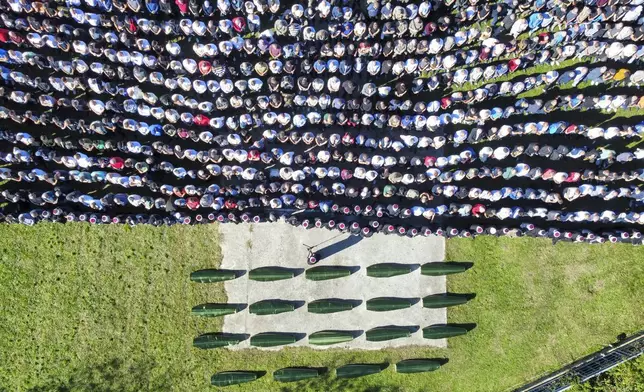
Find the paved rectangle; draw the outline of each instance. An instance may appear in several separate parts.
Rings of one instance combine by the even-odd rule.
[[[263,332],[287,332],[307,335],[322,330],[342,330],[365,331],[375,327],[392,325],[424,327],[447,322],[446,309],[426,309],[422,308],[422,296],[446,292],[446,277],[432,277],[421,275],[419,268],[408,274],[389,278],[375,278],[366,276],[366,269],[369,265],[388,262],[393,263],[423,264],[428,262],[444,260],[445,250],[443,237],[409,238],[392,235],[375,234],[370,238],[366,238],[320,261],[317,265],[358,266],[359,270],[348,277],[323,281],[308,281],[303,273],[291,279],[269,282],[259,282],[248,279],[248,273],[237,279],[225,282],[225,288],[229,303],[241,303],[248,304],[267,299],[277,299],[309,302],[319,299],[332,298],[361,300],[362,304],[352,310],[330,314],[314,314],[308,312],[306,304],[291,312],[265,316],[257,316],[249,313],[247,309],[237,314],[225,316],[223,332],[254,335]],[[340,241],[335,250],[347,242],[355,242],[359,237],[348,240],[350,235],[324,229],[305,229],[281,222],[277,223],[242,224],[221,224],[223,262],[220,268],[247,271],[258,267],[271,266],[304,269],[311,267],[306,263],[307,251],[303,244],[314,245],[329,239],[334,238],[318,248],[322,249]],[[368,342],[363,333],[351,342],[327,346],[309,345],[307,336],[290,346],[308,346],[319,349],[330,348],[374,349],[412,345],[422,345],[446,347],[446,339],[430,340],[422,338],[422,331],[418,330],[411,337],[381,342]],[[421,300],[410,308],[386,312],[367,311],[365,301],[376,297],[392,297],[417,298]],[[251,348],[248,339],[230,349]]]

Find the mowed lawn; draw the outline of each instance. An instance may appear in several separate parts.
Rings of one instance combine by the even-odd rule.
[[[225,301],[222,284],[195,284],[188,281],[190,271],[218,266],[221,257],[217,225],[166,228],[43,224],[33,227],[0,224],[0,391],[208,391],[210,375],[220,370],[263,370],[269,373],[253,383],[226,388],[230,390],[265,391],[504,391],[610,343],[619,333],[631,333],[644,326],[641,300],[644,295],[644,248],[627,245],[578,245],[523,238],[486,238],[448,240],[447,255],[450,260],[474,261],[474,269],[448,278],[449,291],[477,294],[471,303],[448,310],[450,322],[478,324],[469,335],[450,339],[448,350],[412,348],[378,351],[284,349],[277,352],[212,350],[203,351],[192,348],[192,338],[200,333],[218,331],[221,320],[190,317],[190,308],[198,303]],[[323,378],[309,382],[282,384],[272,381],[271,372],[289,366],[335,367],[349,363],[392,363],[409,358],[449,358],[449,362],[434,374],[398,375],[392,365],[381,374],[353,380],[336,380],[332,371]]]

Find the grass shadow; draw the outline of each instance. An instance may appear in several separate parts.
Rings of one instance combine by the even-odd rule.
[[[154,377],[153,374],[156,364],[152,361],[133,362],[115,358],[104,362],[73,370],[68,379],[45,382],[26,390],[26,392],[103,392],[135,390],[152,390],[160,392],[172,391],[171,379],[164,377]]]

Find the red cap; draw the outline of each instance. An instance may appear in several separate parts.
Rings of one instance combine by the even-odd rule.
[[[111,159],[110,157],[109,163],[112,168],[118,170],[120,170],[124,168],[124,161],[122,158],[118,157],[112,157]]]
[[[211,71],[212,67],[211,63],[208,61],[203,60],[199,62],[198,65],[200,71],[203,76],[207,75]]]
[[[184,0],[175,0],[175,3],[178,7],[181,13],[186,13],[188,9],[187,6],[187,2]]]
[[[6,43],[10,40],[9,31],[9,30],[4,29],[0,29],[0,42],[5,43]]]
[[[193,122],[195,125],[204,126],[208,126],[210,121],[211,120],[207,117],[201,114],[199,114],[195,116],[194,115]]]
[[[200,204],[199,198],[195,197],[188,197],[186,201],[186,205],[189,209],[194,210],[198,208],[199,208]]]
[[[234,30],[238,32],[242,32],[246,26],[246,22],[244,18],[242,17],[235,17],[234,19],[233,17],[232,23]]]

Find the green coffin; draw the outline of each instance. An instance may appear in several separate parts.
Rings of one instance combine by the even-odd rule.
[[[412,359],[400,361],[396,365],[396,371],[399,373],[416,373],[434,371],[440,368],[440,364],[437,360],[423,359]]]
[[[379,327],[371,329],[366,332],[366,337],[367,341],[384,341],[407,337],[411,336],[410,328],[402,327],[397,327]]]
[[[298,340],[293,334],[283,333],[275,333],[269,332],[267,333],[262,333],[255,335],[251,337],[250,342],[251,346],[260,347],[270,347],[286,345],[294,343]]]
[[[324,314],[333,313],[351,310],[355,307],[354,302],[346,300],[325,299],[321,299],[308,303],[308,312],[313,313]]]
[[[381,264],[377,264],[367,267],[367,275],[371,277],[375,277],[382,278],[391,277],[410,273],[415,265],[398,264],[392,263],[383,263]]]
[[[195,271],[190,274],[190,280],[195,282],[202,283],[210,283],[231,280],[236,278],[236,272],[232,270],[208,269],[201,270]]]
[[[458,294],[452,294],[446,293],[444,294],[440,294],[430,295],[423,298],[423,307],[428,308],[441,308],[459,305],[465,303],[469,301],[468,295]]]
[[[276,381],[283,382],[293,382],[308,379],[315,378],[321,375],[319,369],[309,368],[284,368],[278,370],[273,373],[273,376]]]
[[[293,303],[287,301],[275,300],[265,300],[254,303],[249,306],[249,311],[251,314],[262,315],[270,315],[293,311],[295,307]]]
[[[413,304],[413,300],[405,298],[396,298],[380,297],[368,300],[366,303],[367,310],[380,312],[410,308]]]
[[[305,274],[307,279],[315,281],[327,280],[340,278],[348,276],[352,274],[352,270],[350,267],[338,266],[318,266],[306,270]]]
[[[191,313],[194,315],[205,317],[218,317],[236,313],[240,310],[240,305],[236,304],[227,304],[207,303],[198,305],[192,308]]]
[[[448,262],[434,262],[430,263],[427,263],[421,266],[421,274],[431,276],[438,276],[445,275],[454,274],[466,271],[471,265],[470,263]]]
[[[341,343],[350,341],[354,339],[354,334],[350,331],[320,331],[309,335],[309,343],[315,345],[329,345]]]
[[[467,329],[459,326],[441,325],[437,325],[433,326],[430,326],[423,329],[423,337],[426,339],[437,339],[453,337],[466,334],[468,331]]]
[[[223,387],[233,385],[254,381],[258,378],[256,373],[252,372],[238,371],[227,371],[214,374],[211,378],[211,385],[219,387]]]
[[[199,336],[193,339],[193,346],[202,349],[208,349],[219,348],[228,346],[235,345],[244,340],[244,337],[241,335],[227,334],[221,333],[207,333]]]
[[[293,278],[295,274],[293,270],[288,269],[279,267],[261,267],[251,270],[249,273],[249,279],[257,281],[274,281],[288,279]]]
[[[353,378],[365,376],[380,373],[384,368],[384,366],[379,364],[349,364],[336,369],[336,376],[339,378]]]

